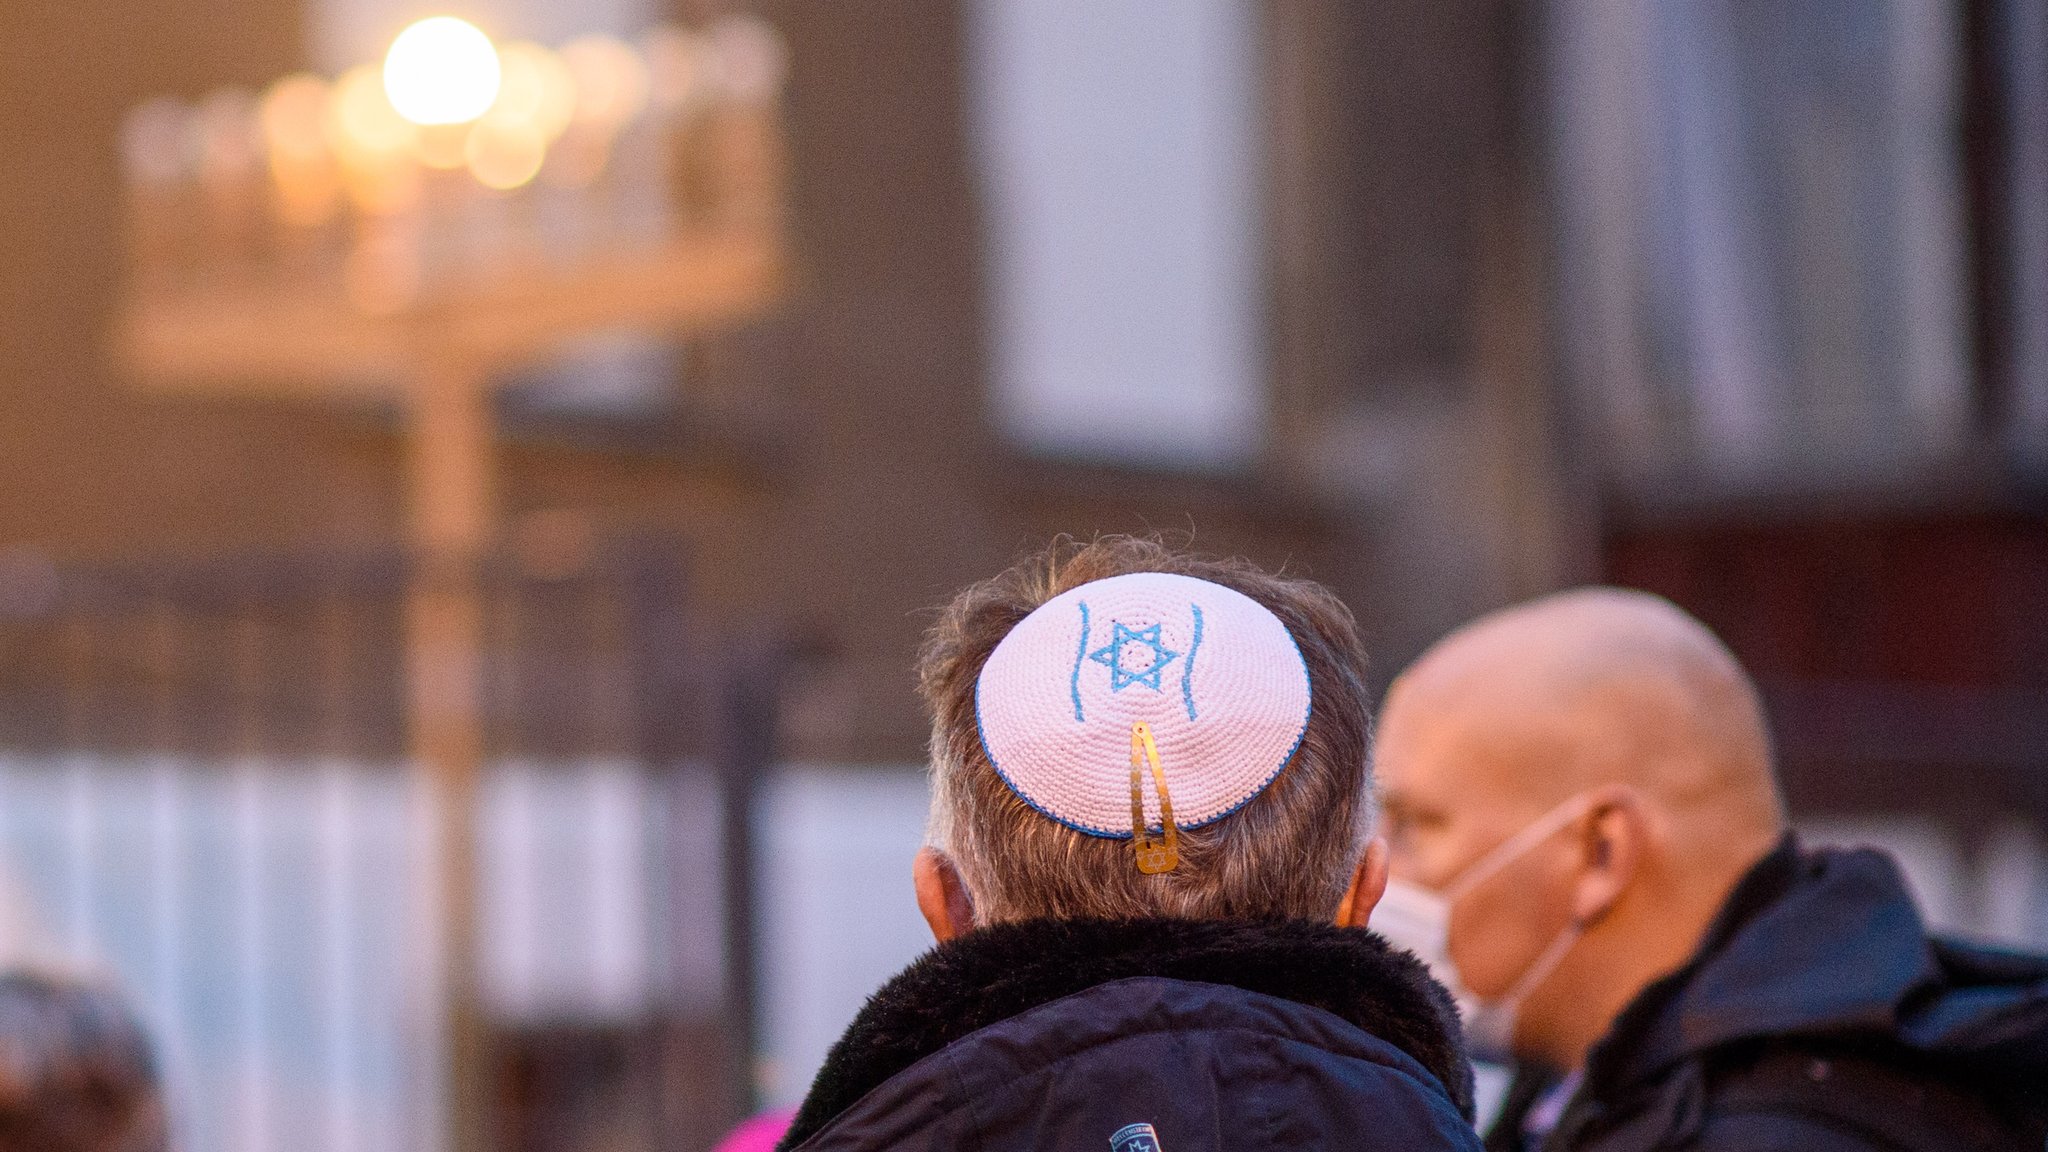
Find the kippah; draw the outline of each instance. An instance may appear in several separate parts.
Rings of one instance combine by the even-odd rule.
[[[1063,825],[1098,837],[1132,838],[1134,725],[1148,726],[1170,788],[1173,822],[1184,830],[1226,817],[1272,783],[1291,757],[1307,726],[1311,696],[1308,669],[1282,620],[1248,596],[1215,583],[1172,573],[1134,573],[1091,582],[1051,598],[1019,622],[992,651],[975,685],[977,720],[984,749],[1000,777],[1024,802]],[[1149,828],[1161,828],[1158,796],[1147,795],[1142,806]]]

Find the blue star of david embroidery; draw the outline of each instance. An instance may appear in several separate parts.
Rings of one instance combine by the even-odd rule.
[[[1141,684],[1155,691],[1162,691],[1161,674],[1169,663],[1182,654],[1165,647],[1161,640],[1162,624],[1153,624],[1148,627],[1132,629],[1120,622],[1114,622],[1112,640],[1106,645],[1090,653],[1089,658],[1108,667],[1111,675],[1111,691],[1118,692],[1132,684]],[[1123,658],[1126,644],[1143,645],[1151,650],[1150,666],[1134,671],[1124,665]]]

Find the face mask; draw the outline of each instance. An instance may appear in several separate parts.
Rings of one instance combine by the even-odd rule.
[[[1384,895],[1369,918],[1369,926],[1395,946],[1413,952],[1454,996],[1463,1017],[1467,1042],[1475,1058],[1503,1060],[1510,1055],[1519,1007],[1556,969],[1585,930],[1577,921],[1567,925],[1500,997],[1476,997],[1463,982],[1447,950],[1452,912],[1457,901],[1591,808],[1591,796],[1580,795],[1557,806],[1463,870],[1439,892],[1400,880],[1389,880]]]

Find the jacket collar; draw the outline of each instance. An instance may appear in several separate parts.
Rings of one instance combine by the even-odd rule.
[[[1807,1031],[1831,1021],[1875,1023],[1870,1014],[1892,1003],[1923,972],[1918,953],[1926,952],[1917,915],[1889,863],[1874,853],[1803,853],[1789,834],[1739,880],[1690,960],[1682,968],[1651,984],[1627,1006],[1588,1058],[1587,1083],[1596,1095],[1654,1076],[1690,1056],[1746,1037]],[[1903,913],[1911,922],[1893,924]]]
[[[1896,866],[1884,855],[1870,850],[1804,852],[1789,835],[1739,882],[1687,966],[1650,986],[1618,1017],[1607,1038],[1588,1056],[1588,1084],[1597,1092],[1654,1077],[1677,1062],[1731,1043],[1765,1036],[1884,1036],[1909,1048],[1962,1053],[1982,1035],[2001,1036],[2022,1016],[2037,1022],[2048,1016],[2048,965],[2026,956],[1999,958],[1930,939]],[[1975,1043],[1985,1057],[2004,1055],[1994,1043]],[[1968,986],[1969,997],[1950,994]]]
[[[1225,985],[1323,1009],[1399,1048],[1435,1076],[1464,1114],[1472,1114],[1471,1077],[1451,1000],[1420,963],[1369,933],[1300,921],[1138,920],[1037,920],[980,929],[937,947],[877,991],[829,1055],[782,1146],[794,1147],[897,1073],[969,1034],[1037,1007],[1116,980],[1151,977]]]

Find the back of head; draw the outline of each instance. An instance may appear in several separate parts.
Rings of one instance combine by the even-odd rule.
[[[1783,821],[1767,728],[1755,689],[1731,652],[1701,623],[1661,597],[1626,589],[1591,587],[1554,594],[1483,617],[1445,638],[1396,681],[1388,704],[1405,729],[1412,703],[1453,722],[1466,736],[1464,754],[1454,759],[1472,769],[1456,783],[1468,796],[1509,792],[1528,816],[1580,791],[1610,782],[1641,788],[1672,817],[1667,831],[1678,844],[1700,851],[1699,864],[1731,847],[1749,854],[1756,839],[1775,837]],[[1499,765],[1499,773],[1476,774],[1486,765]]]
[[[1084,545],[1063,542],[958,595],[931,631],[920,663],[920,688],[933,717],[933,842],[957,867],[981,925],[1035,918],[1328,918],[1343,898],[1369,832],[1369,708],[1362,651],[1351,614],[1330,591],[1312,582],[1269,574],[1243,562],[1197,558],[1148,539],[1109,536]],[[1114,725],[1153,708],[1162,786],[1172,781],[1178,863],[1165,872],[1135,867],[1132,841],[1146,835],[1130,818],[1108,828],[1087,813],[1108,811],[1129,776],[1132,804],[1154,823],[1166,797],[1140,794],[1136,735],[1128,762],[1120,752],[1128,723],[1088,744],[1071,731]],[[1013,707],[1007,694],[1024,681],[1043,682],[1045,704]],[[1042,644],[1044,657],[1029,671],[1013,671],[1010,648]],[[1210,779],[1228,779],[1213,801],[1202,790]],[[1019,636],[991,668],[991,657],[1015,631]],[[1038,723],[1045,733],[1015,732]]]
[[[1661,597],[1621,589],[1586,588],[1549,596],[1485,616],[1441,640],[1396,679],[1383,706],[1375,761],[1390,826],[1397,891],[1431,893],[1428,904],[1406,895],[1394,905],[1422,918],[1403,930],[1402,913],[1382,906],[1382,931],[1428,930],[1413,938],[1454,970],[1453,980],[1486,1011],[1487,1040],[1558,1068],[1574,1068],[1642,987],[1683,965],[1736,883],[1780,838],[1784,821],[1763,713],[1754,689],[1731,653],[1704,626]]]
[[[120,997],[107,988],[40,974],[16,973],[0,976],[0,1152],[159,1152],[167,1146],[166,1120],[148,1040]]]

